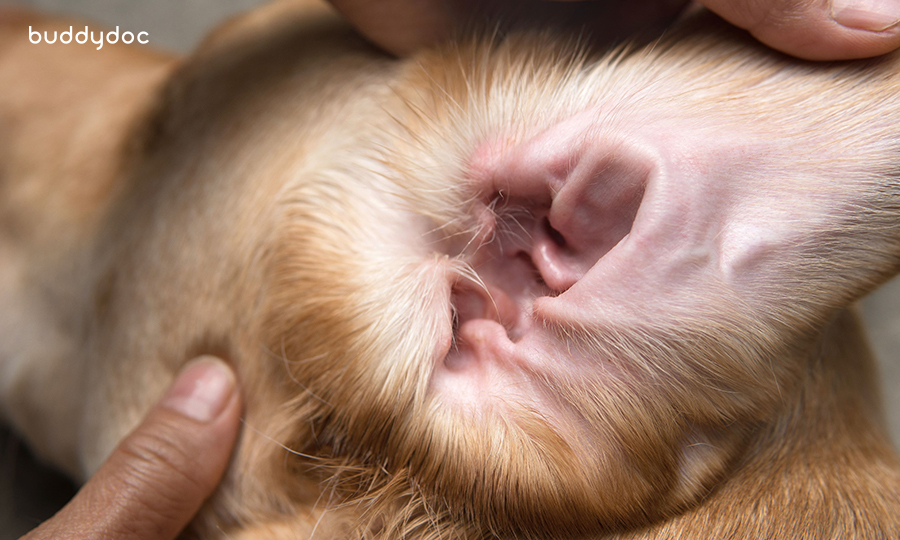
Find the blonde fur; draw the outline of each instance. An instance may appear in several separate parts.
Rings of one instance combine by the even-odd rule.
[[[206,538],[751,538],[887,538],[900,536],[900,464],[881,423],[872,359],[856,319],[846,306],[900,269],[900,213],[897,175],[900,70],[896,56],[852,64],[814,65],[789,60],[761,48],[709,16],[699,16],[647,48],[622,48],[602,56],[551,33],[459,40],[408,60],[390,59],[370,48],[331,14],[306,2],[279,2],[222,27],[191,57],[181,62],[123,46],[88,52],[0,41],[0,134],[8,149],[0,167],[0,279],[0,379],[4,412],[41,454],[82,478],[90,474],[154,402],[186,359],[202,352],[228,357],[239,373],[246,406],[243,434],[225,481],[192,525],[191,534]],[[765,197],[767,186],[790,186],[799,201],[839,200],[839,214],[807,221],[800,201],[783,208],[797,214],[790,250],[774,252],[773,276],[758,296],[747,298],[742,279],[712,283],[710,296],[665,306],[677,316],[661,320],[643,306],[547,329],[579,355],[606,359],[607,384],[543,371],[485,408],[450,406],[433,393],[433,366],[454,335],[448,280],[479,280],[471,258],[499,235],[517,235],[517,207],[498,193],[490,207],[493,233],[472,215],[478,149],[487,144],[515,144],[585,110],[595,112],[599,132],[614,133],[636,122],[663,125],[690,112],[684,139],[711,133],[755,158],[753,197]],[[51,27],[59,21],[9,12],[0,21],[18,37],[24,24]],[[37,55],[51,66],[37,81],[24,76]],[[72,66],[93,66],[110,76],[79,79]],[[74,79],[85,92],[59,96],[50,90]],[[36,112],[50,102],[70,116],[45,118]],[[47,153],[67,156],[55,169],[39,156]],[[727,259],[737,277],[744,261]],[[60,198],[70,188],[84,196]]]

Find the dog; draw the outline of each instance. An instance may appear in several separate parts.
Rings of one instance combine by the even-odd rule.
[[[311,1],[281,1],[219,27],[187,60],[120,43],[91,48],[27,42],[28,32],[65,31],[73,22],[10,10],[0,15],[0,390],[3,414],[44,459],[85,480],[152,406],[187,359],[206,352],[226,358],[238,372],[245,403],[244,430],[225,478],[187,533],[200,538],[900,538],[900,461],[883,428],[873,361],[851,303],[900,271],[900,185],[897,180],[900,65],[897,55],[862,62],[813,65],[774,54],[707,13],[695,15],[648,46],[622,47],[603,54],[550,30],[458,39],[408,59],[390,58],[367,44],[327,8]],[[673,249],[699,221],[709,233],[702,252]],[[693,205],[699,193],[715,193],[713,208]]]

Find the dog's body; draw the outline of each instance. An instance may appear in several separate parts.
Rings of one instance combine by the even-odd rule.
[[[152,405],[187,358],[205,352],[229,358],[238,370],[246,404],[245,430],[226,479],[193,527],[203,537],[241,538],[502,536],[620,538],[900,538],[900,462],[885,435],[871,357],[854,315],[842,309],[898,269],[897,145],[900,75],[897,57],[850,66],[792,65],[707,21],[651,51],[613,57],[590,69],[573,47],[543,35],[451,45],[404,62],[388,58],[367,46],[322,6],[280,2],[219,29],[186,63],[126,46],[70,48],[28,44],[26,27],[52,30],[57,22],[19,13],[0,14],[0,391],[4,413],[42,455],[77,476],[88,476]],[[728,264],[745,269],[773,256],[785,261],[760,298],[743,298],[740,279],[668,307],[680,316],[656,321],[641,305],[587,310],[575,324],[560,303],[598,306],[580,287],[606,253],[660,241],[634,233],[655,214],[636,205],[660,197],[646,178],[630,179],[649,159],[657,169],[698,171],[698,185],[734,153],[796,189],[797,237],[784,250],[761,241],[747,255],[723,239]],[[576,160],[566,150],[584,142],[607,149],[584,185],[573,179],[547,196],[540,181],[518,185],[520,175]],[[661,126],[674,125],[680,136],[664,148],[685,158],[645,157]],[[723,144],[714,162],[688,148],[712,129]],[[804,210],[834,201],[832,221],[802,220]],[[809,178],[831,198],[803,204]],[[625,187],[604,194],[593,191],[608,174]],[[571,215],[606,216],[596,230]],[[614,126],[583,131],[584,117]],[[755,187],[734,203],[735,213],[754,197]],[[496,352],[529,343],[528,354]],[[490,337],[500,322],[510,341]],[[581,271],[568,283],[566,264]],[[772,116],[794,106],[789,118]]]

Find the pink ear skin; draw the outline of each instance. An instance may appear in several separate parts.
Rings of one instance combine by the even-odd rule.
[[[584,318],[592,311],[593,297],[590,293],[569,290],[586,280],[593,280],[594,269],[603,256],[626,238],[636,216],[646,186],[658,166],[658,157],[625,140],[593,133],[594,114],[586,113],[571,118],[518,145],[487,144],[477,151],[470,167],[473,184],[481,200],[478,220],[482,245],[469,261],[481,281],[458,277],[452,285],[457,327],[455,344],[435,373],[435,386],[443,389],[450,378],[454,401],[481,401],[497,394],[499,388],[522,388],[523,371],[530,371],[537,356],[563,367],[567,362],[554,358],[562,351],[548,349],[550,343],[519,343],[531,340],[542,341],[544,333],[533,312],[536,301],[572,297],[566,317]]]
[[[627,148],[612,138],[591,139],[592,115],[584,114],[565,121],[508,153],[496,162],[479,168],[488,171],[489,188],[513,198],[527,199],[537,193],[540,200],[548,200],[549,211],[536,222],[531,233],[530,257],[545,283],[556,293],[563,293],[584,277],[597,261],[627,235],[632,225],[653,165],[653,156],[642,155],[639,150]]]
[[[601,121],[597,110],[578,114],[520,142],[489,141],[475,152],[469,166],[471,182],[494,229],[480,232],[484,242],[470,262],[484,285],[454,285],[459,318],[456,347],[435,372],[436,387],[443,387],[442,375],[451,367],[482,371],[476,379],[456,378],[456,384],[470,386],[466,394],[479,401],[497,393],[497,388],[536,375],[553,378],[570,377],[574,360],[580,366],[609,360],[587,356],[576,361],[561,335],[573,329],[625,329],[635,324],[660,329],[705,333],[727,315],[738,342],[755,340],[750,326],[769,327],[767,339],[779,332],[776,321],[798,307],[805,295],[818,312],[799,315],[821,321],[847,291],[827,287],[827,271],[804,277],[806,260],[823,258],[812,239],[835,225],[844,207],[862,199],[853,176],[860,161],[840,158],[841,149],[814,147],[790,133],[760,134],[728,120],[699,126],[681,117],[649,113],[641,122]],[[811,287],[801,295],[797,283]],[[833,294],[821,302],[812,296]],[[813,287],[811,277],[826,284]],[[795,152],[808,157],[799,161]]]
[[[477,152],[470,168],[473,182],[484,206],[494,213],[491,230],[472,264],[484,284],[466,286],[467,295],[479,295],[481,305],[494,305],[487,317],[506,327],[510,339],[517,341],[526,335],[534,318],[534,304],[561,302],[566,303],[565,318],[586,321],[597,311],[599,297],[612,308],[635,273],[644,270],[632,266],[643,261],[639,256],[607,266],[601,259],[612,250],[632,252],[629,235],[646,191],[655,176],[670,174],[664,157],[645,139],[595,132],[596,113],[587,112],[563,121],[523,143],[515,145],[486,145]],[[460,329],[475,316],[469,301],[456,304]],[[644,246],[653,256],[665,258],[676,244]],[[668,284],[657,280],[651,292],[655,293]],[[602,290],[606,279],[615,280],[602,295],[597,293]],[[501,305],[518,307],[518,311],[497,309]],[[666,238],[656,238],[652,244],[665,244]],[[459,339],[465,344],[465,336],[460,331]]]

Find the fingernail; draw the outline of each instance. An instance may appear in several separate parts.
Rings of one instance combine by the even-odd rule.
[[[160,403],[165,406],[193,419],[204,423],[212,420],[220,414],[230,400],[236,385],[234,375],[230,368],[222,361],[213,357],[202,357],[188,363],[182,370]]]
[[[846,27],[872,31],[883,31],[898,24],[900,20],[900,1],[896,0],[832,0],[831,11],[833,20]]]

